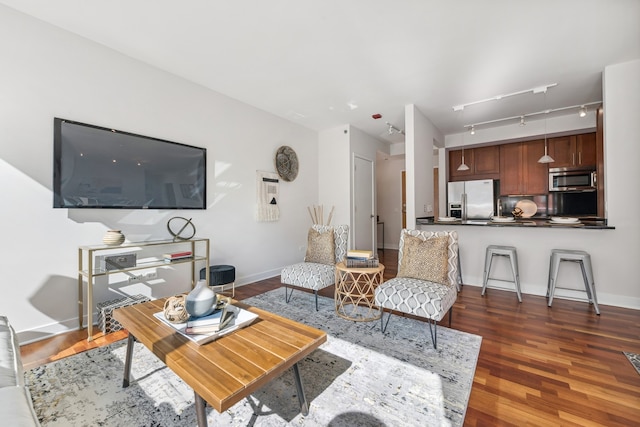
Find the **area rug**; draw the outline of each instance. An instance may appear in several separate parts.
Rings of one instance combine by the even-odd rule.
[[[628,352],[623,352],[624,354],[640,375],[640,354]]]
[[[425,324],[405,318],[393,318],[385,335],[380,333],[378,322],[366,323],[349,322],[336,316],[331,298],[320,298],[320,311],[316,312],[312,297],[299,291],[288,305],[284,301],[284,290],[277,290],[246,300],[251,304],[326,330],[329,336],[326,343],[298,364],[310,407],[308,416],[301,415],[292,372],[287,372],[256,393],[221,414],[207,406],[208,425],[235,426],[398,426],[402,425],[439,426],[461,426],[463,421],[480,345],[480,337],[445,328],[439,326],[438,351],[432,349]],[[132,384],[127,388],[121,388],[126,344],[122,341],[35,368],[25,374],[38,416],[43,426],[152,426],[157,427],[196,426],[193,392],[141,344],[136,343],[132,368]]]

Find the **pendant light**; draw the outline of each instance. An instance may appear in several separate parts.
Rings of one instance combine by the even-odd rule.
[[[551,163],[556,161],[550,156],[548,155],[547,128],[547,119],[548,111],[546,110],[547,106],[546,97],[546,91],[545,89],[544,96],[545,104],[544,135],[544,147],[545,149],[544,154],[538,161],[538,163],[546,164]]]
[[[466,171],[470,169],[468,165],[467,166],[465,162],[464,147],[464,136],[466,132],[466,128],[462,133],[462,154],[461,163],[456,170],[461,171]],[[464,109],[462,109],[462,121],[464,125],[464,122],[463,116],[464,114]]]

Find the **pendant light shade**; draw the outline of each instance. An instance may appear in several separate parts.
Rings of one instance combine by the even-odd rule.
[[[465,171],[470,169],[468,165],[465,164],[464,149],[463,147],[462,156],[462,161],[460,165],[458,166],[457,170],[460,171]]]
[[[466,132],[466,128],[462,133],[462,152],[461,163],[456,170],[461,171],[466,171],[470,169],[468,165],[467,166],[465,162],[464,149],[464,135]],[[462,111],[461,116],[461,123],[464,124],[464,107],[460,110]]]
[[[547,150],[548,150],[547,133],[547,116],[548,112],[546,109],[546,89],[544,95],[545,102],[545,106],[544,137],[544,147],[545,149],[544,154],[538,161],[538,163],[545,164],[551,163],[556,161],[550,156],[549,157]]]

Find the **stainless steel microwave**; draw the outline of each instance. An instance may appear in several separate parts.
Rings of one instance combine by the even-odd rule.
[[[576,171],[565,171],[549,172],[549,191],[596,191],[596,172],[592,170],[578,170]]]

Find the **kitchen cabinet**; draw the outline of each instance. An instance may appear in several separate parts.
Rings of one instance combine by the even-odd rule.
[[[588,133],[586,134],[574,135],[562,137],[549,138],[549,154],[555,161],[549,165],[552,168],[564,168],[571,169],[596,168],[597,161],[596,138],[596,133]]]
[[[470,169],[462,172],[457,170],[462,161],[462,150],[453,150],[449,151],[449,181],[456,181],[482,179],[499,179],[500,173],[500,154],[499,145],[492,146],[464,149],[465,163]]]
[[[500,196],[517,195],[543,195],[548,193],[548,165],[536,162],[544,153],[544,140],[533,141],[500,145],[500,171],[499,175],[500,183]]]

